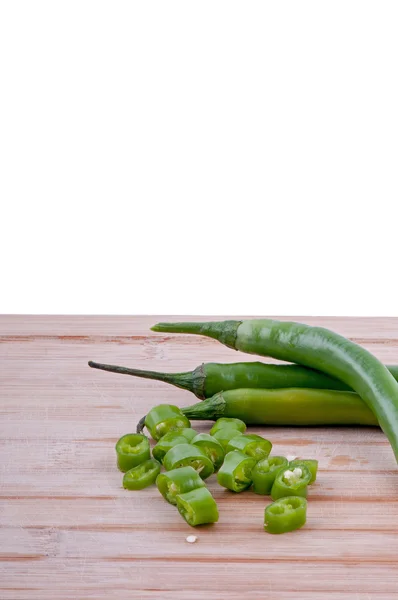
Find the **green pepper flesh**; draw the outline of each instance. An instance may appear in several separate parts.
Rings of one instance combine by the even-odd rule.
[[[253,487],[254,492],[261,495],[269,495],[278,472],[288,466],[288,462],[286,458],[282,456],[272,456],[268,458],[260,460],[253,469],[252,473]]]
[[[235,450],[226,454],[223,464],[217,475],[218,482],[221,486],[238,493],[250,487],[252,480],[251,473],[257,461],[253,458],[249,457],[238,450]]]

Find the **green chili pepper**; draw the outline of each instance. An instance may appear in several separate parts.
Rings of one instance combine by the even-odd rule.
[[[306,521],[307,501],[305,498],[297,496],[290,496],[278,500],[266,507],[264,517],[264,530],[272,534],[280,534],[296,530],[302,527]]]
[[[165,455],[171,448],[180,444],[187,444],[188,442],[186,437],[179,432],[182,430],[176,430],[174,431],[170,431],[160,439],[152,449],[152,454],[155,459],[162,463]]]
[[[364,401],[375,414],[381,427],[388,438],[398,461],[398,383],[384,365],[367,350],[345,338],[327,329],[289,322],[284,322],[268,319],[255,320],[194,323],[159,324],[154,327],[154,331],[192,333],[205,335],[216,339],[230,347],[244,352],[264,355],[318,369],[341,380],[359,394]]]
[[[309,485],[315,482],[316,480],[318,468],[318,460],[312,459],[296,459],[289,462],[289,468],[293,468],[299,466],[303,464],[307,467],[311,474],[311,480],[309,481]]]
[[[197,446],[203,450],[212,462],[214,466],[214,472],[218,471],[223,462],[225,454],[223,447],[221,443],[217,441],[217,439],[210,435],[205,433],[202,433],[195,436],[191,442],[193,445]]]
[[[260,460],[255,466],[252,471],[253,491],[258,494],[265,495],[270,495],[274,481],[278,472],[288,466],[288,462],[286,458],[282,456],[273,456],[268,458]]]
[[[149,379],[162,381],[192,392],[200,399],[208,398],[219,392],[233,389],[254,388],[258,389],[297,388],[308,388],[353,391],[348,385],[337,379],[314,369],[294,364],[266,364],[259,362],[244,362],[228,364],[214,363],[204,363],[191,372],[177,373],[167,373],[134,369],[112,365],[103,364],[90,361],[89,366],[97,369]],[[388,365],[387,367],[395,379],[398,380],[398,365]]]
[[[206,487],[200,487],[186,493],[176,496],[178,510],[187,523],[192,526],[217,522],[219,517],[217,505],[212,495]]]
[[[191,420],[214,420],[223,415],[241,418],[249,425],[292,425],[297,426],[330,425],[378,425],[377,418],[359,396],[352,392],[296,388],[288,389],[266,390],[244,389],[221,392],[213,397],[193,405],[182,408],[182,412]]]
[[[181,411],[177,406],[165,404],[161,404],[151,409],[145,418],[145,424],[153,439],[157,441],[167,433],[173,430],[188,428],[190,427],[190,422],[181,412]]]
[[[134,467],[142,463],[150,458],[150,446],[148,438],[141,434],[126,434],[119,439],[115,446],[117,457],[117,466],[123,473]]]
[[[212,437],[218,441],[222,446],[225,452],[228,444],[233,438],[242,435],[239,431],[233,427],[225,427],[212,434]]]
[[[238,450],[227,453],[224,460],[224,461],[217,475],[218,484],[234,492],[241,492],[250,486],[252,482],[251,473],[257,461],[253,458],[249,457]]]
[[[283,497],[292,496],[298,496],[307,497],[307,487],[311,480],[311,473],[307,467],[303,464],[298,467],[294,467],[293,469],[288,468],[284,468],[277,473],[271,490],[271,496],[273,500],[277,500]]]
[[[141,490],[153,484],[160,472],[161,465],[158,461],[152,458],[133,468],[126,472],[123,478],[123,488],[131,490]]]
[[[204,451],[200,448],[191,444],[185,443],[187,444],[180,444],[170,449],[164,457],[163,462],[165,469],[168,471],[182,467],[191,466],[198,472],[202,479],[205,479],[211,475],[214,471],[213,464]]]
[[[235,450],[239,450],[250,457],[254,458],[258,461],[269,456],[272,448],[272,443],[268,440],[256,434],[243,434],[232,439],[231,439],[227,446],[226,453]]]
[[[210,431],[210,435],[213,435],[224,428],[235,429],[240,433],[244,433],[246,429],[246,424],[242,420],[235,418],[226,418],[224,417],[217,420],[213,426]]]
[[[165,473],[161,473],[157,476],[156,483],[159,491],[166,500],[173,505],[177,505],[177,495],[186,493],[194,489],[206,486],[196,470],[189,466],[172,470]]]

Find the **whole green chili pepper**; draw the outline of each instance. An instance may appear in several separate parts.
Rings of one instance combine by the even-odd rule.
[[[299,426],[324,425],[378,425],[377,418],[357,394],[350,392],[296,388],[286,389],[268,390],[264,389],[258,390],[252,389],[232,390],[221,392],[210,398],[190,406],[185,407],[180,410],[191,420],[215,420],[222,416],[242,418],[249,425],[295,425]]]
[[[223,462],[225,454],[222,444],[213,436],[205,433],[200,433],[192,439],[191,443],[201,448],[212,462],[214,466],[214,472],[218,471]]]
[[[258,461],[269,456],[272,448],[272,443],[268,440],[256,434],[243,434],[234,438],[227,444],[226,452],[230,452],[234,450],[239,450],[250,457],[254,458]]]
[[[384,365],[367,350],[345,338],[327,329],[291,322],[285,322],[269,319],[196,323],[181,323],[159,324],[154,327],[154,331],[191,333],[204,335],[217,339],[229,347],[245,352],[269,356],[278,359],[297,363],[320,370],[342,381],[359,394],[364,401],[375,414],[381,427],[388,438],[398,461],[398,383]]]
[[[280,534],[296,530],[302,527],[306,521],[307,501],[305,498],[297,496],[290,496],[278,500],[266,507],[264,517],[264,530],[272,534]]]
[[[240,433],[244,433],[246,429],[246,424],[241,419],[233,418],[219,418],[212,427],[210,431],[210,435],[214,436],[213,435],[219,431],[226,428],[231,429],[236,429]]]
[[[152,454],[155,459],[162,463],[165,455],[171,448],[180,444],[185,444],[189,443],[186,437],[185,437],[179,432],[182,430],[173,430],[175,431],[170,431],[160,439],[152,449]]]
[[[227,453],[224,460],[224,461],[217,475],[218,484],[234,492],[241,492],[250,486],[252,482],[251,473],[257,461],[253,458],[249,457],[238,450]]]
[[[292,496],[298,496],[307,497],[307,488],[312,478],[311,473],[307,467],[303,464],[298,467],[294,467],[293,469],[288,468],[284,468],[277,473],[271,490],[271,496],[273,500],[277,500],[283,497]]]
[[[178,373],[167,373],[135,369],[112,365],[103,364],[90,361],[88,366],[101,370],[161,381],[192,392],[200,399],[208,398],[219,392],[232,389],[253,388],[259,389],[296,388],[308,388],[352,391],[351,387],[335,378],[314,369],[294,364],[266,364],[259,362],[244,362],[228,364],[216,363],[204,363],[190,372]],[[398,379],[398,365],[386,366],[397,381]]]
[[[159,491],[170,504],[177,505],[177,495],[186,493],[194,489],[205,486],[205,484],[197,472],[190,466],[179,468],[164,473],[160,473],[157,477],[156,482]]]
[[[234,427],[223,427],[211,435],[215,439],[221,444],[225,452],[228,444],[232,439],[242,434]]]
[[[115,446],[117,458],[117,465],[121,472],[125,472],[134,467],[142,463],[150,458],[150,446],[148,438],[142,434],[126,434],[119,439]]]
[[[181,515],[189,525],[194,526],[205,524],[213,523],[217,522],[219,517],[217,505],[209,490],[205,487],[200,487],[183,494],[176,496],[178,510]]]
[[[205,452],[200,448],[191,444],[185,443],[187,444],[180,444],[170,449],[164,457],[163,464],[167,471],[173,470],[181,467],[192,466],[204,480],[214,472],[214,467],[212,461],[207,456]]]
[[[177,406],[166,404],[160,404],[151,409],[145,418],[145,424],[153,439],[157,441],[167,433],[173,430],[188,428],[190,427],[190,422]]]
[[[270,495],[277,473],[288,466],[288,462],[286,458],[282,456],[272,456],[265,459],[259,460],[253,469],[251,476],[253,484],[253,491],[258,494],[265,495]]]
[[[161,465],[158,461],[152,458],[131,469],[124,474],[123,481],[123,488],[131,490],[141,490],[153,484],[160,472]]]
[[[308,468],[311,474],[311,480],[309,481],[309,485],[315,482],[316,480],[318,468],[318,460],[314,459],[296,459],[289,462],[289,468],[294,469],[294,467],[300,466],[303,464]]]

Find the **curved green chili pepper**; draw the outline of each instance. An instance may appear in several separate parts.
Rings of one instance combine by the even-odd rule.
[[[224,459],[225,453],[222,445],[215,437],[205,433],[201,433],[196,436],[192,439],[191,443],[201,448],[212,462],[214,466],[214,472],[217,472],[222,464]]]
[[[119,439],[115,446],[117,457],[117,465],[121,472],[125,472],[134,467],[142,463],[150,458],[150,446],[148,438],[142,434],[126,434]]]
[[[161,465],[158,461],[152,458],[133,468],[126,472],[123,478],[123,488],[131,490],[141,490],[153,484],[160,472]]]
[[[249,457],[238,450],[227,453],[224,460],[224,461],[217,475],[218,484],[234,492],[241,492],[250,486],[252,482],[251,473],[257,461],[253,458]]]
[[[186,437],[180,433],[180,430],[176,430],[174,431],[170,431],[160,439],[152,449],[152,454],[155,459],[162,463],[165,455],[171,448],[180,444],[187,444],[188,442]]]
[[[196,323],[181,323],[159,324],[152,328],[155,331],[192,333],[204,335],[217,339],[229,347],[245,352],[263,355],[290,362],[294,362],[320,370],[342,381],[359,394],[364,401],[375,414],[380,425],[390,442],[398,463],[398,383],[384,365],[367,350],[345,338],[327,329],[291,322],[284,322],[268,319]]]
[[[217,505],[212,495],[206,487],[200,487],[186,493],[176,496],[178,510],[181,515],[189,525],[194,526],[205,524],[213,523],[217,522],[219,517]]]
[[[309,481],[309,485],[315,482],[316,480],[318,468],[318,460],[314,459],[296,459],[289,462],[289,468],[293,469],[295,467],[300,466],[303,464],[308,468],[311,474],[311,480]]]
[[[268,533],[275,534],[280,534],[296,530],[302,527],[306,521],[307,501],[305,498],[297,496],[289,496],[291,497],[282,498],[267,506],[265,510],[264,519],[264,528]]]
[[[298,467],[294,467],[293,469],[288,468],[284,468],[277,473],[271,490],[271,496],[273,500],[277,500],[283,497],[292,496],[298,496],[307,497],[307,488],[312,478],[311,473],[307,467],[303,464]]]
[[[239,431],[233,427],[225,427],[212,434],[212,437],[218,441],[222,446],[225,452],[229,442],[234,438],[241,435]]]
[[[224,428],[235,429],[240,433],[244,433],[246,429],[246,424],[242,420],[235,418],[223,418],[219,418],[212,427],[210,431],[210,435],[214,436],[213,435]]]
[[[145,424],[153,439],[157,441],[167,433],[173,430],[188,428],[190,427],[190,423],[186,416],[183,415],[181,411],[177,406],[166,404],[160,404],[151,409],[145,418]]]
[[[187,444],[180,444],[170,449],[164,457],[163,464],[167,471],[173,470],[181,467],[192,466],[204,480],[214,472],[213,464],[204,451],[200,448],[191,444],[185,443]]]
[[[294,364],[266,364],[259,362],[244,362],[228,364],[216,363],[204,363],[191,372],[177,373],[167,373],[135,369],[98,363],[89,360],[89,366],[97,369],[149,379],[162,381],[192,392],[200,399],[208,398],[219,392],[233,389],[252,388],[260,389],[295,388],[308,388],[353,391],[348,385],[335,378],[314,369]],[[398,365],[386,365],[395,379],[398,380]]]
[[[272,443],[268,440],[256,434],[243,434],[240,436],[235,437],[227,444],[226,452],[230,452],[234,450],[239,450],[250,457],[254,458],[258,461],[268,457],[272,448]]]
[[[164,473],[160,473],[157,477],[156,482],[159,491],[166,500],[171,504],[176,505],[177,501],[176,497],[180,494],[184,494],[194,489],[205,486],[205,484],[197,472],[190,466],[179,468]]]
[[[272,456],[268,458],[260,460],[254,467],[251,475],[253,483],[253,491],[258,494],[265,495],[269,495],[278,472],[288,466],[288,462],[286,458],[282,456]]]
[[[220,392],[211,398],[181,409],[183,413],[191,420],[211,420],[218,419],[222,415],[244,419],[247,424],[293,426],[338,425],[378,425],[377,418],[357,394],[350,392],[296,388],[268,390],[243,389]]]

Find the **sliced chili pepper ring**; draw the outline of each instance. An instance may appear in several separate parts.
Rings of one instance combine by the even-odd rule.
[[[150,446],[148,438],[144,435],[131,433],[123,436],[119,439],[115,446],[117,457],[117,466],[123,473],[134,467],[142,463],[150,458]]]
[[[186,443],[175,446],[168,451],[163,460],[164,467],[169,471],[178,468],[189,466],[193,467],[204,480],[214,472],[214,468],[213,464],[204,451],[200,448],[191,444]]]
[[[265,495],[269,495],[271,491],[277,473],[282,469],[288,467],[288,462],[286,458],[282,456],[273,456],[261,460],[257,463],[252,472],[253,487],[253,491],[258,494]]]
[[[239,450],[258,461],[268,457],[272,449],[272,443],[268,440],[256,434],[242,434],[231,439],[227,446],[226,453],[235,450]]]
[[[177,500],[176,499],[177,495],[184,494],[194,489],[205,486],[205,484],[197,472],[191,466],[187,466],[159,474],[156,480],[156,484],[160,493],[170,504],[177,505]]]
[[[252,482],[251,473],[256,463],[255,459],[251,458],[239,451],[235,450],[226,454],[223,464],[217,475],[218,484],[234,492],[241,492],[250,486]]]
[[[292,496],[282,498],[267,506],[265,510],[264,519],[264,529],[268,532],[274,534],[286,533],[300,528],[305,524],[306,520],[307,502],[305,498],[296,496]]]
[[[211,460],[214,466],[214,472],[218,471],[222,464],[224,459],[225,453],[222,445],[215,437],[205,433],[201,433],[194,437],[191,442],[192,444],[201,448]]]
[[[133,468],[126,472],[123,478],[123,488],[131,490],[141,490],[153,484],[160,472],[161,465],[158,461],[152,458]]]
[[[189,525],[194,526],[205,524],[213,523],[217,522],[219,517],[217,505],[209,490],[205,486],[177,496],[177,507],[181,515]]]

